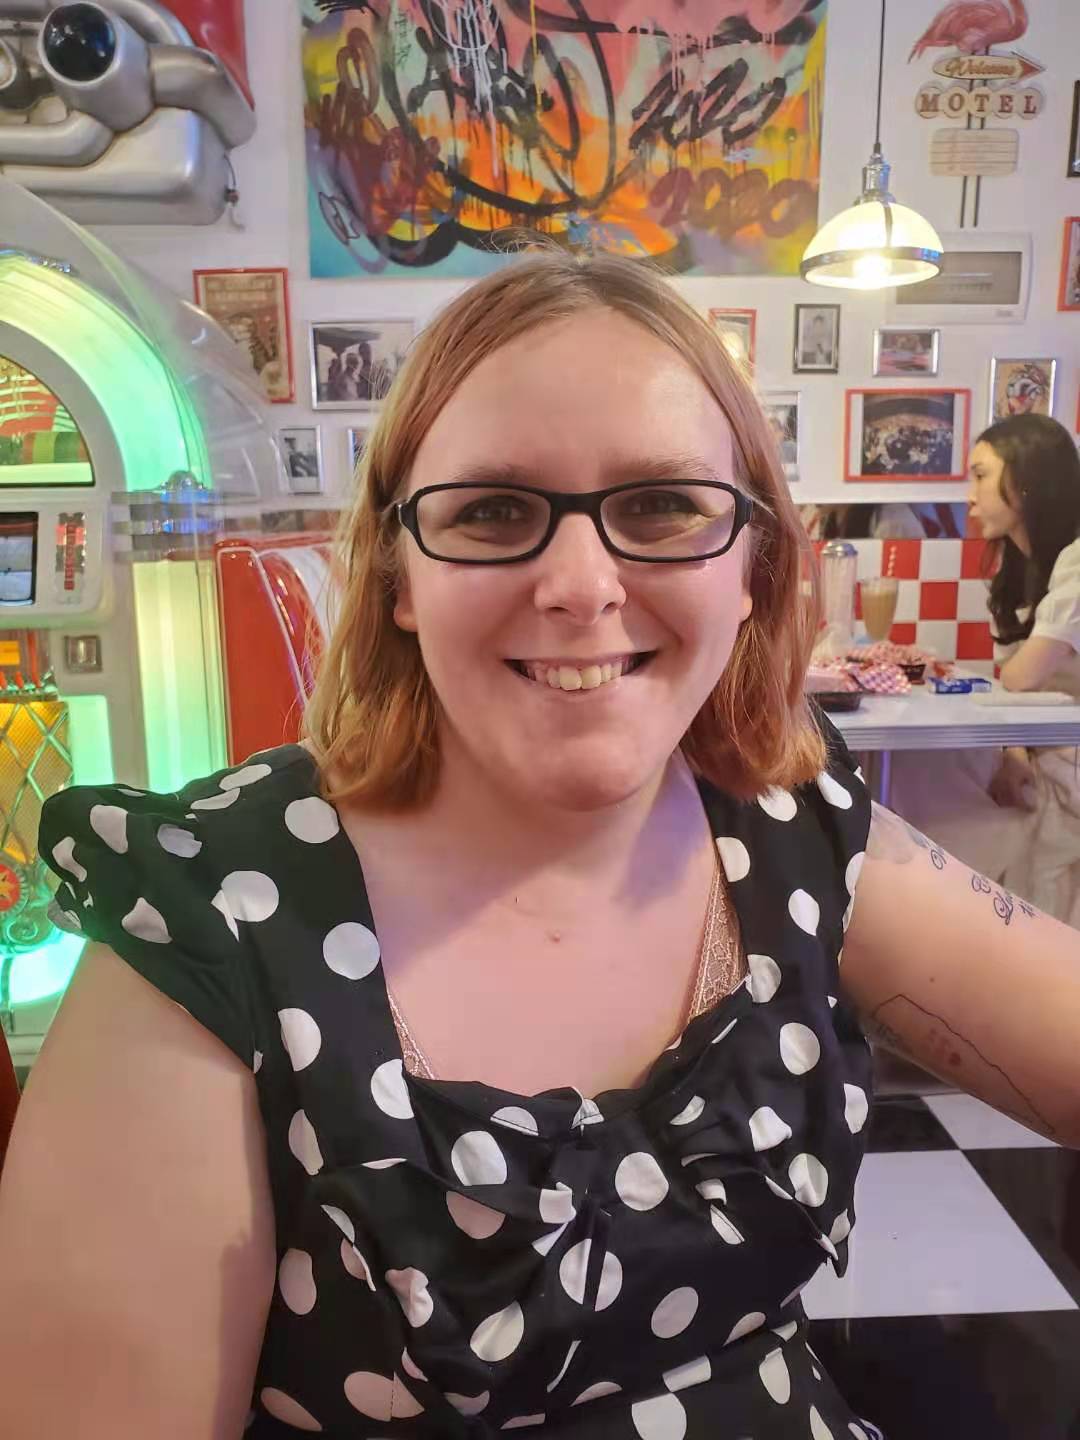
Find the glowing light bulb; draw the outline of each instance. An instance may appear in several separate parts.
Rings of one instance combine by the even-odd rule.
[[[893,283],[890,264],[887,258],[879,254],[869,254],[856,258],[853,268],[855,277],[860,286],[868,289],[883,287]]]

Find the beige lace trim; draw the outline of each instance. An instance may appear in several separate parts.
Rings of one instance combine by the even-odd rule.
[[[734,990],[745,977],[748,969],[741,943],[737,917],[731,905],[721,868],[717,862],[709,898],[698,967],[687,1016],[687,1024],[709,1011]],[[388,999],[402,1054],[405,1071],[413,1077],[433,1081],[437,1078],[425,1054],[412,1035],[404,1015],[388,987]]]

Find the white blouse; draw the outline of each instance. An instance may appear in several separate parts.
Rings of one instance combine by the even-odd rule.
[[[1080,699],[1080,538],[1062,550],[1052,572],[1047,593],[1037,608],[1031,636],[1064,642],[1072,647],[1072,652],[1041,688],[1068,693]],[[1002,665],[1022,647],[1018,645],[995,648],[995,658]]]

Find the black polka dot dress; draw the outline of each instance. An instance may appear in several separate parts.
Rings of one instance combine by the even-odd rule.
[[[169,796],[116,787],[71,789],[46,804],[40,848],[60,879],[54,912],[60,924],[105,942],[253,1068],[263,1115],[276,1221],[278,1274],[252,1405],[249,1440],[280,1440],[303,1432],[357,1440],[492,1436],[523,1429],[564,1440],[856,1439],[875,1433],[852,1414],[807,1346],[800,1292],[824,1262],[844,1271],[870,1096],[871,1054],[839,987],[840,950],[870,824],[867,794],[841,741],[830,731],[831,763],[816,783],[745,805],[706,785],[701,789],[749,962],[746,983],[692,1023],[637,1088],[586,1097],[567,1089],[524,1098],[477,1083],[423,1081],[405,1072],[360,865],[303,749],[283,746]]]

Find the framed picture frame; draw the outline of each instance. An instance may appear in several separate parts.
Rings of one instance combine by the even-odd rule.
[[[739,364],[752,371],[756,361],[756,335],[757,309],[723,308],[709,308],[708,321],[720,337],[732,358]]]
[[[325,488],[321,432],[318,426],[295,426],[278,429],[278,448],[282,462],[286,490],[292,494],[322,494]]]
[[[295,399],[287,268],[276,267],[263,269],[198,269],[193,272],[195,303],[214,319],[245,355],[260,386],[269,401],[276,404],[292,403]]]
[[[795,390],[787,391],[765,391],[761,396],[761,403],[777,437],[785,477],[790,484],[799,481],[801,392]]]
[[[361,460],[370,436],[370,427],[349,427],[346,431],[346,450],[349,469],[349,474],[354,474]]]
[[[874,338],[873,375],[878,378],[887,377],[901,378],[934,377],[939,374],[940,341],[941,330],[889,326],[876,329]]]
[[[888,304],[888,323],[906,328],[939,327],[945,323],[966,324],[1020,324],[1026,319],[1030,295],[1032,268],[1032,241],[1029,232],[988,232],[973,229],[942,234],[945,249],[939,275],[916,285],[893,289]]]
[[[815,305],[799,304],[795,306],[795,325],[793,367],[794,373],[837,374],[839,369],[841,306],[836,304]]]
[[[371,320],[345,321],[317,321],[310,324],[309,343],[310,376],[314,409],[372,411],[385,398],[415,335],[415,323],[412,319],[380,318]]]
[[[1080,178],[1080,79],[1074,83],[1074,93],[1067,174],[1069,178]]]
[[[1080,216],[1073,216],[1066,219],[1063,243],[1061,278],[1058,309],[1062,311],[1080,311]]]
[[[845,481],[849,483],[966,481],[970,440],[972,390],[927,388],[849,389],[845,395]]]
[[[991,362],[989,419],[991,423],[1021,414],[1039,414],[1049,416],[1053,414],[1056,391],[1058,364],[1056,359],[995,357]]]

